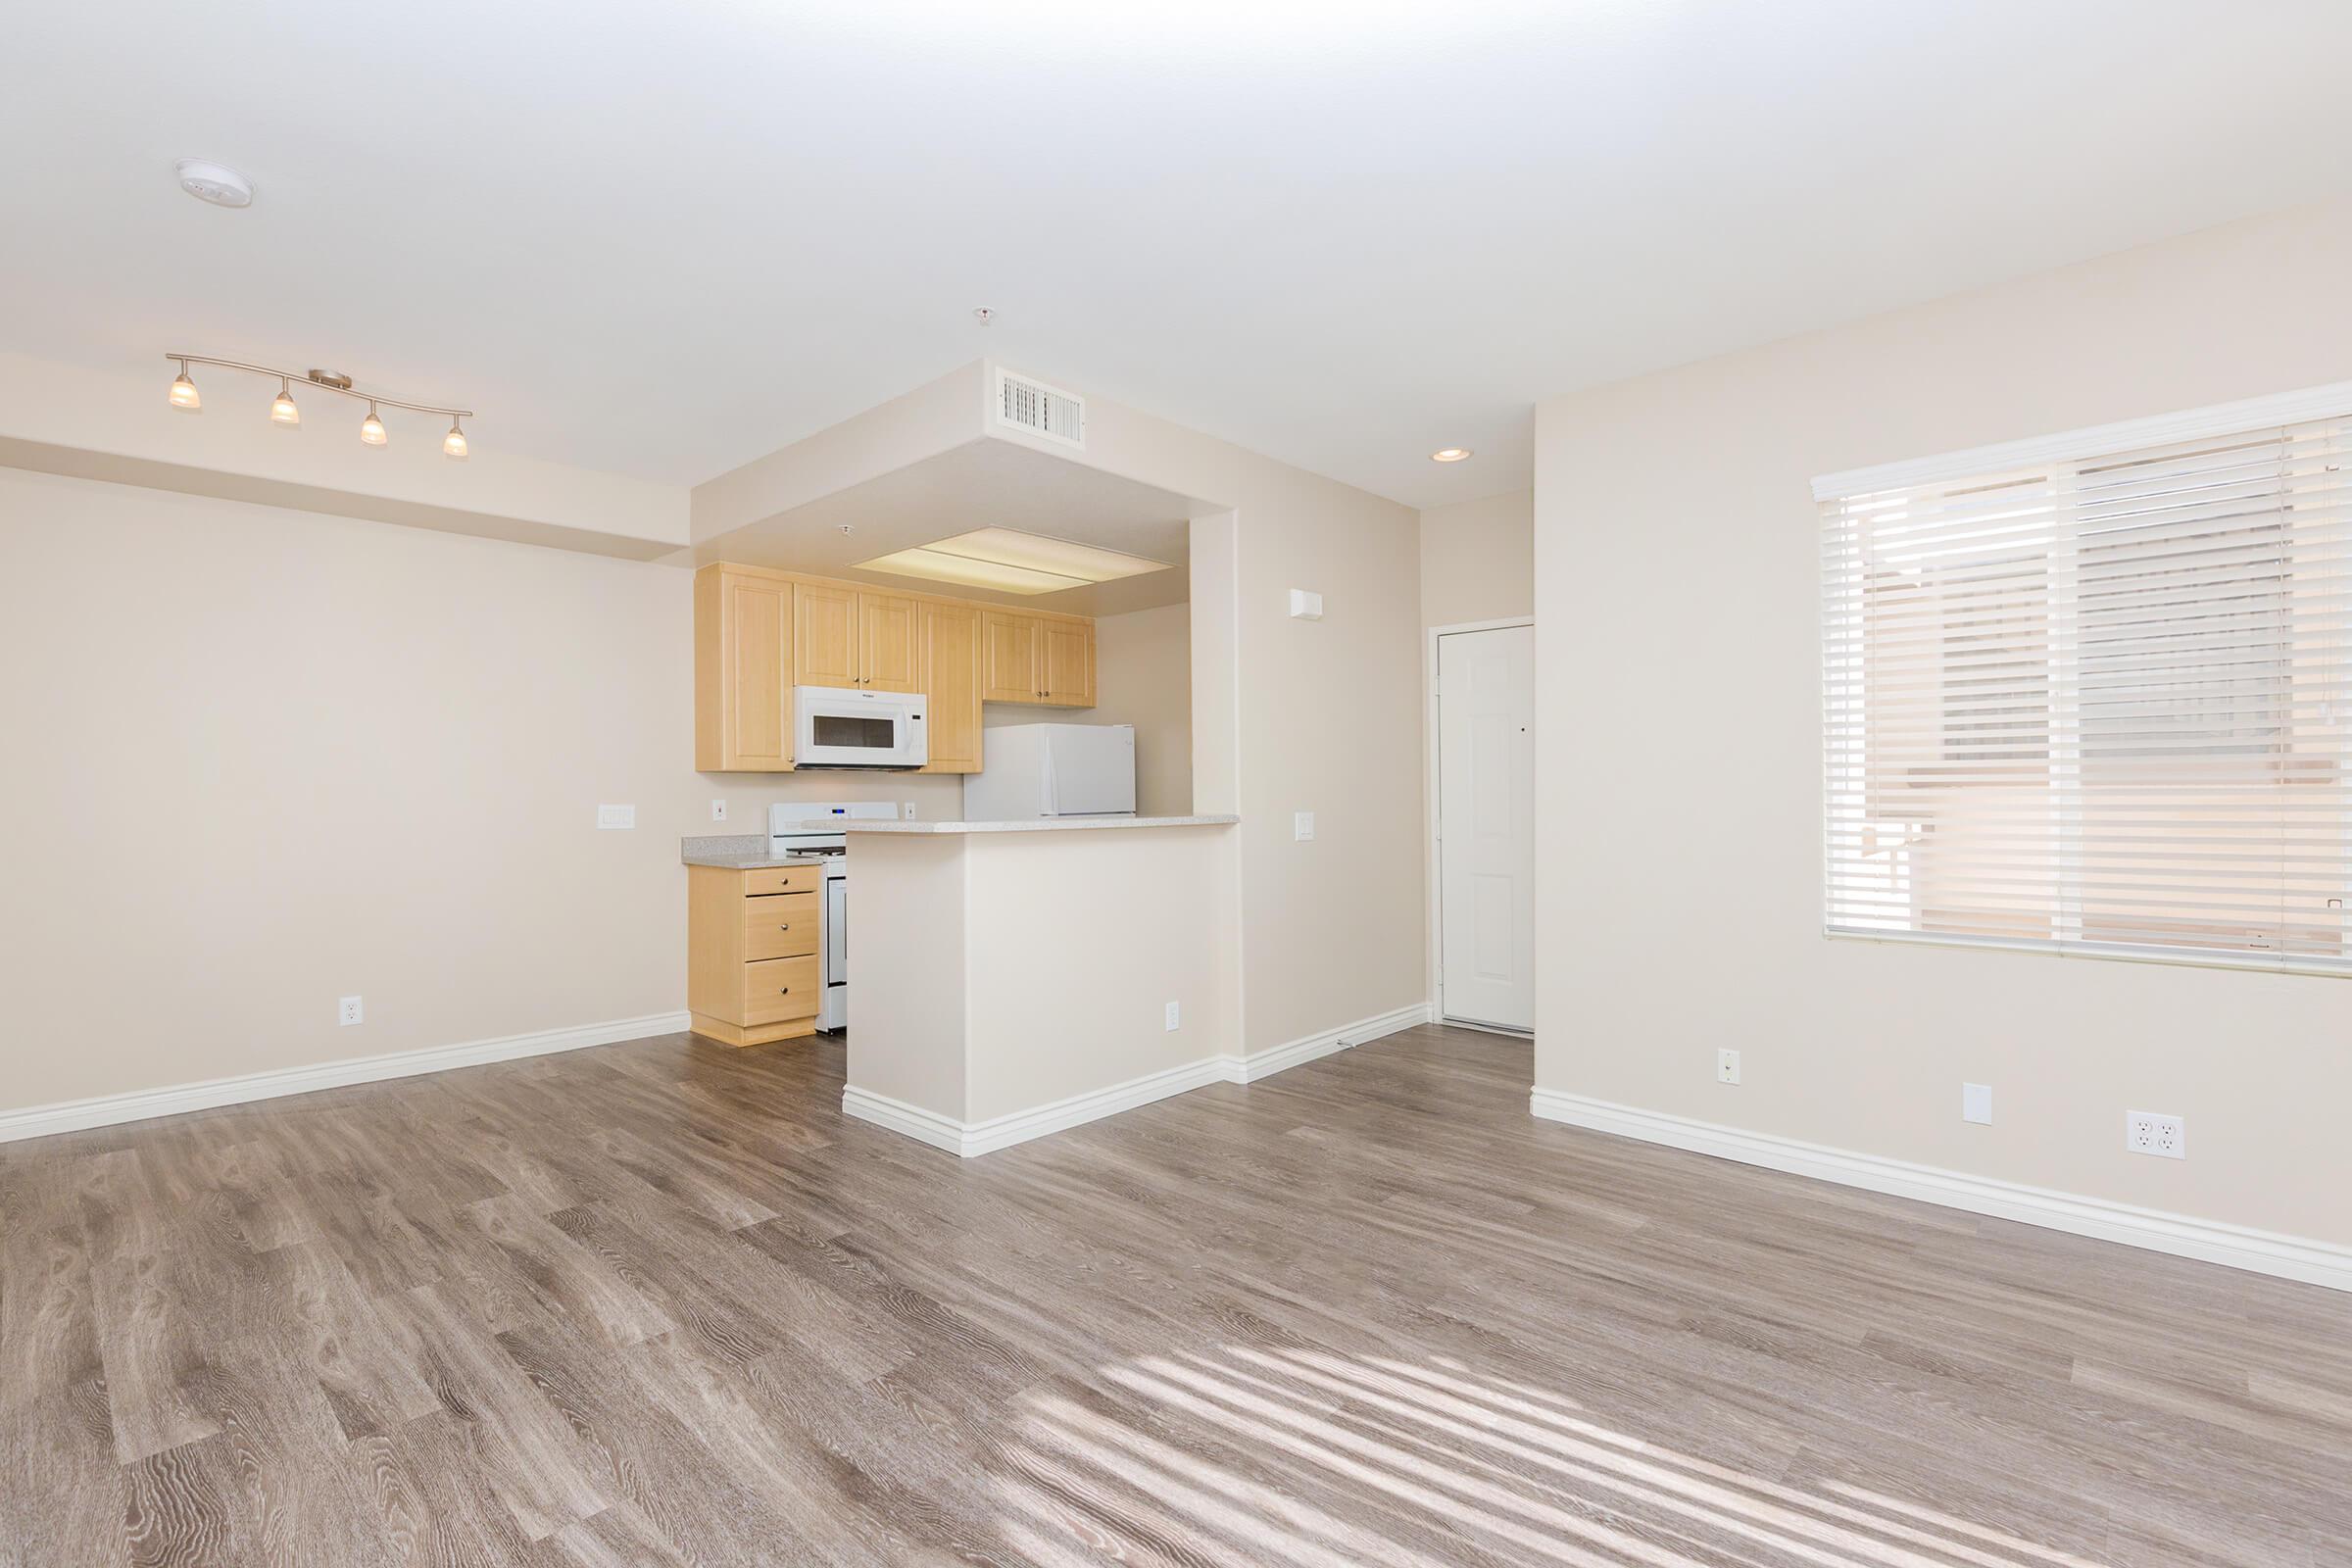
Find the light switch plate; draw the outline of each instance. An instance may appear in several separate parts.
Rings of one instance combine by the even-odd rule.
[[[600,830],[634,829],[634,805],[599,805],[597,825]]]
[[[710,803],[710,819],[715,822],[727,820],[727,802],[722,799],[713,799]]]
[[[1294,832],[1295,841],[1302,842],[1314,840],[1315,834],[1315,813],[1311,810],[1295,811]]]
[[[1964,1120],[1971,1123],[1990,1124],[1992,1120],[1991,1088],[1987,1085],[1963,1083],[1962,1115]]]
[[[916,819],[916,803],[911,801],[903,803],[903,819],[911,821]]]

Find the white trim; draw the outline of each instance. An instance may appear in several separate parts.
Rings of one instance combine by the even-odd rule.
[[[1424,693],[1425,697],[1425,858],[1427,955],[1431,1019],[1449,1026],[1467,1022],[1446,1017],[1444,1006],[1442,866],[1441,815],[1442,809],[1442,738],[1440,733],[1439,642],[1444,636],[1536,626],[1535,617],[1531,614],[1428,627],[1425,642]],[[1520,1033],[1473,1022],[1465,1026],[1497,1032]]]
[[[1535,1117],[1862,1189],[2342,1291],[2352,1291],[2352,1248],[1992,1179],[1698,1121],[1539,1088],[1531,1090],[1531,1111]]]
[[[295,1095],[586,1048],[689,1030],[689,1013],[677,1011],[236,1076],[0,1112],[0,1142],[46,1136]]]
[[[1209,1056],[1037,1107],[971,1124],[856,1086],[844,1087],[842,1113],[966,1158],[989,1153],[1216,1083],[1249,1084],[1305,1062],[1429,1021],[1428,1004],[1416,1004],[1245,1056],[1229,1054]]]
[[[2100,455],[2352,414],[2352,380],[1922,458],[1845,470],[1816,477],[1811,483],[1815,501],[1828,501],[1910,486],[1999,472],[2048,462]]]
[[[1229,1065],[1229,1081],[1246,1085],[1323,1056],[1430,1022],[1431,1005],[1425,1001],[1245,1055],[1220,1058]]]

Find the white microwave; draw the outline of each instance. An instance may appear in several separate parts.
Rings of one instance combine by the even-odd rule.
[[[926,700],[923,695],[802,685],[794,690],[795,737],[793,759],[795,768],[915,769],[927,764]]]

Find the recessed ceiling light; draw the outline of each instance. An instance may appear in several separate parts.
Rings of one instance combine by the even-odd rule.
[[[189,194],[211,204],[235,209],[250,206],[254,196],[254,186],[248,178],[232,169],[204,160],[186,159],[175,164],[175,174],[180,187]]]
[[[856,564],[865,568],[1029,594],[1045,593],[1166,569],[1172,564],[1113,550],[994,526]]]
[[[917,547],[881,556],[855,564],[864,569],[1024,594],[1042,594],[1087,585],[1083,579],[950,555],[935,548]]]
[[[1434,452],[1430,455],[1432,460],[1439,463],[1455,463],[1466,460],[1474,455],[1472,449],[1457,447],[1447,447]]]

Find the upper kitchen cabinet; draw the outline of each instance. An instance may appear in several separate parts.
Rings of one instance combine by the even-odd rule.
[[[858,652],[858,684],[880,691],[912,692],[923,690],[920,655],[921,631],[915,599],[860,591],[856,598]]]
[[[839,585],[803,581],[795,586],[793,684],[910,692],[920,689],[919,639],[915,599],[857,590]]]
[[[1080,708],[1092,707],[1096,700],[1096,654],[1093,622],[1078,618],[990,610],[983,613],[983,698],[988,701]]]
[[[982,640],[982,694],[986,702],[1039,703],[1041,687],[1037,675],[1039,617],[993,609],[983,612]]]
[[[695,645],[696,768],[703,771],[765,771],[791,768],[792,737],[788,656],[791,646],[794,583],[779,576],[714,564],[699,569],[694,580]]]
[[[929,760],[923,772],[967,773],[981,771],[982,760],[981,612],[969,605],[924,602],[915,607],[921,668],[920,688],[929,704],[926,716]]]
[[[857,687],[861,685],[858,603],[862,596],[851,588],[801,581],[793,587],[792,685],[802,686]]]
[[[1047,618],[1040,622],[1038,664],[1041,701],[1050,706],[1092,708],[1096,701],[1096,637],[1092,622]]]

